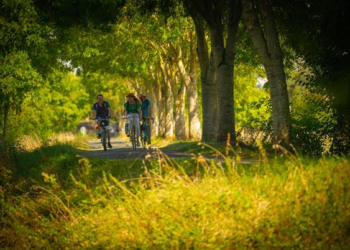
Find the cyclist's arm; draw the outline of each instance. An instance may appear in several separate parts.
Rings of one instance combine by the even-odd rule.
[[[127,117],[127,111],[125,107],[124,110],[124,117]]]
[[[92,119],[95,120],[96,118],[96,110],[92,110]]]
[[[139,119],[141,122],[142,118],[142,109],[140,107],[139,112]]]

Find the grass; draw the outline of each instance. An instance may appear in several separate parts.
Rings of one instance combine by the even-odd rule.
[[[167,150],[171,150],[181,152],[185,152],[189,153],[207,155],[212,156],[216,156],[219,152],[228,156],[227,149],[232,156],[237,154],[245,158],[258,158],[259,152],[257,148],[254,148],[243,145],[239,147],[234,147],[233,150],[230,146],[228,150],[226,143],[219,143],[211,142],[205,143],[198,141],[190,141],[186,140],[184,141],[174,140],[170,141],[166,141],[162,139],[155,139],[154,145],[162,149]]]
[[[109,160],[76,158],[76,148],[67,144],[57,144],[21,154],[17,158],[16,171],[6,172],[6,181],[1,181],[0,192],[1,207],[0,212],[0,248],[7,249],[183,249],[349,249],[350,219],[350,160],[344,157],[335,157],[316,159],[291,157],[281,160],[270,160],[250,165],[240,165],[228,158],[222,163],[208,163],[199,158],[195,160],[183,160],[176,162],[163,158],[151,161],[131,160]]]

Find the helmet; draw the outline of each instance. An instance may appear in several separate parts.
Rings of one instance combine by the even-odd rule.
[[[141,93],[139,96],[139,98],[145,97],[146,99],[146,95],[145,95]]]
[[[131,97],[135,98],[135,95],[133,93],[129,93],[126,97]]]

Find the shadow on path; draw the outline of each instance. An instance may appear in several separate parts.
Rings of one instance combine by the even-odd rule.
[[[196,155],[184,152],[178,152],[173,150],[165,149],[145,149],[140,147],[135,151],[132,150],[130,142],[125,141],[121,140],[112,140],[111,143],[114,148],[103,151],[100,141],[95,141],[91,141],[89,142],[91,150],[81,151],[78,157],[96,158],[107,159],[141,159],[158,158],[160,153],[161,152],[165,154],[172,159],[187,159],[196,158]],[[225,160],[221,157],[209,156],[205,156],[205,159],[210,160],[214,160],[219,162],[223,162]],[[257,161],[253,159],[242,159],[241,162],[243,164],[247,164],[256,163]]]

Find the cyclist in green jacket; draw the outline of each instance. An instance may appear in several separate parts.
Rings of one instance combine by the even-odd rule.
[[[124,120],[125,118],[128,120],[129,124],[132,124],[133,120],[135,121],[135,129],[137,141],[137,146],[140,146],[139,138],[140,134],[140,121],[142,117],[142,113],[141,106],[139,101],[133,93],[131,93],[126,96],[128,99],[126,103],[124,105]],[[127,132],[128,136],[130,136],[129,132],[130,128]]]

